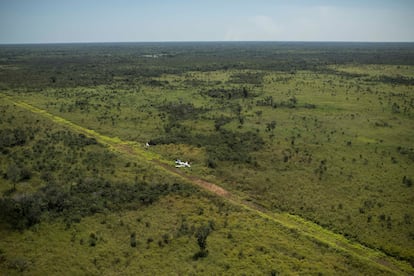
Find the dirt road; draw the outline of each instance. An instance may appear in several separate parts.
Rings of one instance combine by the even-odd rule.
[[[58,124],[65,126],[75,132],[82,133],[94,138],[100,143],[106,145],[113,150],[127,156],[129,159],[144,160],[152,164],[156,167],[174,175],[183,178],[194,185],[199,187],[227,200],[231,203],[241,207],[265,219],[271,220],[284,227],[295,230],[299,234],[317,241],[360,260],[369,263],[386,271],[391,274],[400,275],[414,275],[414,268],[408,263],[386,255],[382,252],[378,250],[370,248],[356,242],[348,240],[343,236],[328,230],[312,222],[306,220],[298,216],[286,213],[272,212],[252,202],[245,201],[239,193],[233,193],[214,183],[209,182],[200,178],[196,175],[192,175],[174,167],[172,163],[165,160],[160,156],[147,150],[133,142],[123,141],[116,137],[111,137],[100,134],[93,130],[88,129],[60,117],[21,101],[17,101],[10,97],[4,95],[0,95],[3,100],[8,101],[24,109],[41,115],[49,119]]]

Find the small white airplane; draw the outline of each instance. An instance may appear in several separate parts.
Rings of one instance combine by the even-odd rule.
[[[184,162],[178,159],[175,161],[176,166],[175,166],[176,168],[191,167],[191,166],[188,162]]]

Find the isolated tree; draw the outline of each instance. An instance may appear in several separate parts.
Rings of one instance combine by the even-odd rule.
[[[8,167],[6,174],[8,179],[14,183],[14,184],[20,181],[21,179],[21,170],[15,163],[11,163]]]
[[[132,234],[131,232],[130,239],[130,243],[131,247],[136,247],[137,243],[136,238],[136,234],[134,231]]]
[[[249,95],[249,91],[245,88],[247,87],[243,87],[242,92],[244,98],[247,98]]]
[[[193,257],[195,260],[206,257],[208,255],[207,244],[207,238],[211,231],[212,230],[209,225],[203,225],[198,228],[196,233],[197,243],[200,249],[200,251],[196,253]]]
[[[98,240],[98,239],[95,233],[91,233],[89,237],[89,244],[91,247],[95,247]]]
[[[25,167],[20,167],[14,163],[11,163],[8,167],[6,174],[7,178],[13,183],[13,190],[16,190],[16,183],[21,182],[19,181],[30,179],[31,177],[31,172]]]

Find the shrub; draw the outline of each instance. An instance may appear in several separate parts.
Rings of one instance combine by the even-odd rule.
[[[131,247],[136,247],[137,245],[136,237],[136,233],[134,231],[132,234],[131,232],[130,239],[130,243]]]
[[[96,245],[98,240],[96,235],[95,233],[91,233],[89,237],[89,244],[91,247],[95,247]]]
[[[194,254],[193,259],[197,260],[197,259],[206,257],[208,254],[208,250],[206,249],[207,245],[207,238],[210,233],[212,230],[210,227],[210,225],[203,225],[199,227],[196,232],[197,243],[200,249],[199,252],[198,252]]]
[[[411,178],[407,177],[408,176],[403,176],[402,183],[406,185],[407,187],[411,187],[412,186],[412,182]]]

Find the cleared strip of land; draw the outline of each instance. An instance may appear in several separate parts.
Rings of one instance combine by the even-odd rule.
[[[167,161],[160,156],[144,148],[135,142],[123,141],[116,137],[111,137],[103,135],[93,130],[85,128],[72,122],[26,103],[22,101],[18,101],[8,96],[2,95],[2,99],[37,114],[49,119],[58,124],[65,126],[73,131],[87,135],[94,138],[100,143],[121,154],[132,160],[137,159],[144,160],[152,164],[155,168],[164,170],[189,182],[220,197],[224,198],[233,204],[248,210],[264,219],[271,220],[282,226],[297,232],[297,233],[315,241],[326,245],[345,255],[349,255],[353,257],[368,263],[392,274],[413,274],[414,270],[407,262],[401,261],[385,254],[378,250],[366,247],[356,242],[348,240],[343,236],[328,230],[314,223],[297,216],[286,213],[274,213],[243,199],[240,193],[235,193],[224,189],[218,185],[204,180],[198,177],[175,168],[171,161]]]

